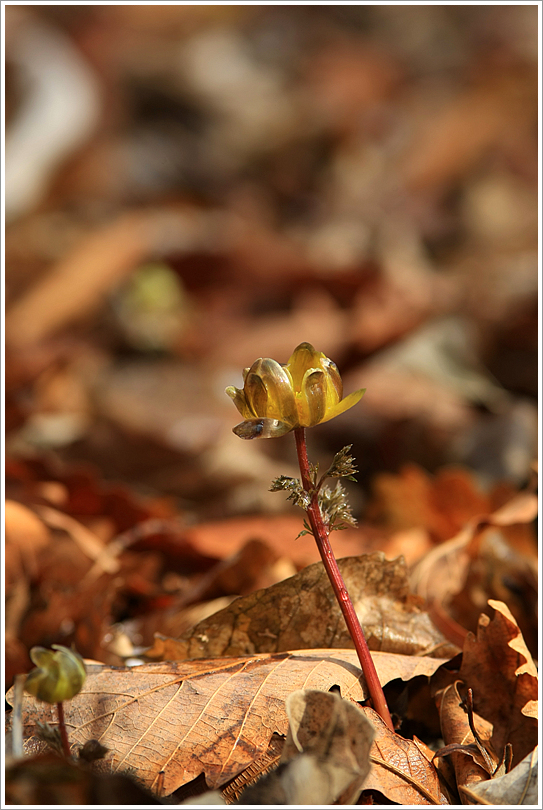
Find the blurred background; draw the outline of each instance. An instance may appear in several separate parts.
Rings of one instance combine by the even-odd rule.
[[[293,437],[244,443],[230,431],[241,420],[223,388],[242,383],[241,370],[263,355],[285,363],[297,343],[309,341],[339,364],[346,393],[365,386],[363,402],[340,418],[308,432],[310,457],[327,466],[334,452],[351,443],[360,468],[359,482],[348,488],[361,527],[356,540],[341,539],[343,554],[383,548],[415,560],[433,544],[451,538],[472,515],[488,512],[532,480],[537,440],[537,5],[462,6],[50,5],[6,6],[6,363],[7,495],[21,502],[60,506],[106,542],[150,516],[181,518],[185,527],[223,520],[220,538],[203,546],[210,562],[243,546],[227,520],[256,515],[288,515],[288,544],[301,515],[268,489],[273,476],[296,473]],[[48,631],[27,631],[29,642],[66,639],[52,621]],[[270,523],[251,528],[250,538],[281,532]],[[384,541],[398,531],[412,532],[389,547]],[[114,615],[128,615],[134,592]],[[295,567],[317,558],[297,556]]]

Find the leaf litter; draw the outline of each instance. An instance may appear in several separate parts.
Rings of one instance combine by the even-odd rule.
[[[7,9],[7,125],[10,138],[38,98],[26,87],[23,37],[61,37],[117,111],[88,136],[86,148],[51,158],[40,147],[55,140],[49,115],[34,131],[42,197],[6,226],[6,686],[31,667],[29,651],[33,645],[72,644],[89,660],[89,682],[100,686],[66,704],[78,758],[71,764],[45,748],[43,721],[56,731],[56,712],[9,695],[25,718],[25,758],[9,760],[7,787],[15,804],[151,803],[203,798],[213,785],[217,801],[244,801],[253,788],[270,800],[268,777],[290,801],[327,796],[339,803],[530,803],[537,771],[537,545],[534,527],[537,436],[537,47],[533,7],[356,7],[327,9],[175,6],[121,6],[65,12],[57,8]],[[242,444],[231,434],[232,414],[222,390],[254,355],[285,357],[303,339],[319,345],[344,368],[346,389],[368,388],[363,409],[311,432],[317,456],[327,462],[337,447],[352,443],[359,460],[360,482],[348,491],[360,524],[332,541],[365,626],[396,725],[396,735],[384,729],[369,706],[354,651],[326,585],[311,536],[297,539],[302,523],[267,489],[277,474],[295,474],[289,442]],[[288,694],[299,687],[324,724],[311,728],[316,747],[289,749]],[[350,744],[350,731],[362,717],[374,726],[370,776]],[[161,723],[178,704],[191,720],[191,747],[179,742],[177,719]],[[39,80],[52,89],[55,74],[44,67]],[[93,734],[108,742],[105,759]],[[134,704],[139,678],[147,684]],[[229,687],[232,701],[217,707]]]
[[[283,703],[295,688],[317,688],[325,692],[337,685],[343,697],[362,702],[368,697],[360,679],[356,653],[350,650],[311,650],[288,653],[209,660],[157,663],[122,669],[89,665],[87,680],[81,692],[66,706],[66,720],[73,745],[82,745],[89,739],[97,739],[110,750],[104,763],[112,773],[135,768],[141,781],[155,790],[161,774],[162,795],[168,795],[204,770],[209,787],[221,786],[236,776],[266,749],[273,732],[285,735],[288,725]],[[430,676],[442,662],[438,659],[377,653],[374,660],[382,683],[399,678],[407,679],[420,674]],[[36,720],[54,723],[54,711],[25,695],[23,707],[25,737],[36,734]]]

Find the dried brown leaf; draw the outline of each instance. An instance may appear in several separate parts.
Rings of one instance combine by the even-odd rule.
[[[349,650],[309,650],[281,654],[227,659],[151,664],[133,668],[114,668],[93,664],[87,666],[88,676],[81,693],[65,704],[65,716],[72,745],[82,745],[89,739],[96,739],[110,750],[100,767],[112,773],[134,768],[146,786],[166,796],[204,771],[208,785],[213,788],[224,784],[235,777],[266,751],[273,733],[286,734],[288,725],[284,702],[291,692],[301,688],[319,689],[327,692],[334,685],[338,685],[344,698],[361,701],[367,698],[355,651]],[[381,683],[399,678],[409,679],[418,674],[431,675],[442,662],[438,659],[373,653],[376,667]],[[56,709],[25,695],[23,706],[23,726],[26,739],[35,733],[37,721],[57,724]]]
[[[239,804],[288,804],[295,805],[343,803],[352,804],[358,796],[361,787],[370,770],[369,752],[374,735],[373,727],[355,703],[346,700],[333,693],[307,689],[294,692],[287,697],[286,708],[289,721],[289,731],[285,743],[279,769],[242,794]]]
[[[481,613],[477,635],[468,634],[464,645],[462,665],[458,676],[473,690],[474,709],[493,726],[492,743],[496,751],[501,754],[506,743],[511,743],[513,748],[513,764],[517,764],[534,749],[538,741],[537,731],[538,725],[533,713],[538,699],[538,680],[536,668],[516,622],[507,606],[495,600],[489,600],[489,606],[496,611],[492,619]]]
[[[102,303],[106,294],[117,287],[140,263],[155,252],[163,240],[173,241],[183,250],[192,242],[199,242],[206,226],[202,218],[196,214],[165,209],[125,212],[112,223],[108,223],[82,238],[75,247],[52,268],[47,276],[11,307],[6,317],[6,343],[19,349],[24,349],[46,338],[63,327],[95,311]]]
[[[487,780],[498,763],[497,757],[492,757],[494,768],[489,767],[489,762],[483,755],[475,743],[475,738],[471,731],[467,713],[462,704],[462,699],[458,690],[459,686],[465,687],[461,682],[456,681],[435,694],[439,712],[442,732],[446,746],[438,752],[441,757],[450,757],[454,770],[457,787],[461,788],[474,785],[481,781]],[[475,727],[480,737],[486,744],[487,750],[492,731],[491,725],[475,714],[474,721]]]
[[[453,624],[458,623],[460,633],[462,628],[475,629],[481,608],[481,593],[490,598],[506,599],[517,620],[525,631],[528,644],[534,643],[535,624],[536,576],[535,561],[518,551],[518,538],[512,534],[509,542],[506,532],[512,532],[517,529],[532,533],[531,523],[537,514],[538,506],[537,498],[533,493],[521,492],[491,514],[477,516],[470,520],[456,536],[438,546],[423,557],[414,567],[410,576],[411,588],[431,605],[435,605],[435,614],[449,614]],[[440,628],[447,634],[447,621],[444,615],[444,621],[439,623]]]
[[[176,660],[249,654],[319,647],[342,648],[352,646],[352,641],[322,563],[315,563],[293,577],[234,601],[226,608],[187,631],[177,642],[157,636],[155,645],[146,652],[146,658],[164,660],[165,655],[174,656]],[[454,655],[456,651],[433,625],[418,601],[409,595],[406,566],[402,557],[388,562],[382,553],[377,553],[339,560],[338,564],[365,632],[370,649],[412,655],[436,654],[445,657]]]
[[[377,790],[393,802],[404,805],[435,804],[449,804],[449,800],[441,787],[436,769],[414,741],[405,739],[390,731],[386,725],[372,709],[364,708],[364,712],[374,727],[376,735],[370,754],[373,767],[367,780],[364,784],[364,790]]]
[[[294,542],[302,527],[301,514],[288,514],[230,518],[222,521],[211,521],[187,528],[184,534],[186,541],[198,549],[202,554],[221,559],[238,552],[250,540],[256,538],[265,542],[281,557],[288,557],[299,569],[319,560],[319,553],[313,538],[308,535],[300,537]],[[354,553],[362,553],[365,546],[365,537],[361,531],[352,529],[337,533],[333,540],[336,557],[349,556]],[[229,456],[233,448],[229,445]],[[248,446],[255,446],[249,442]]]
[[[23,575],[32,578],[37,574],[38,558],[38,552],[46,546],[51,538],[47,528],[37,515],[25,506],[12,500],[6,500],[5,505],[6,577],[6,584],[7,588]]]
[[[530,753],[514,768],[508,773],[463,791],[463,795],[468,798],[474,803],[509,806],[520,805],[532,805],[537,806],[538,800],[538,746]]]

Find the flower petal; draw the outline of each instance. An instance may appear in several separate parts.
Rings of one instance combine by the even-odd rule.
[[[263,417],[267,415],[268,393],[265,385],[258,372],[251,371],[248,374],[245,380],[244,389],[246,400],[251,410],[251,415]]]
[[[291,377],[287,370],[274,360],[267,358],[261,358],[251,368],[246,380],[244,388],[247,400],[253,409],[255,416],[270,418],[294,424],[297,418],[297,413]]]
[[[297,347],[289,359],[287,366],[293,382],[295,392],[299,393],[302,389],[302,385],[305,373],[311,369],[317,369],[322,367],[322,359],[326,359],[324,354],[316,351],[310,343],[304,342]]]
[[[325,356],[323,363],[327,376],[328,383],[327,390],[327,400],[331,405],[335,405],[342,399],[343,393],[343,385],[339,371],[335,363]]]
[[[333,407],[327,409],[325,417],[320,421],[325,422],[343,413],[358,403],[367,389],[361,389],[350,394]]]
[[[254,415],[247,403],[244,391],[239,389],[234,386],[228,386],[225,390],[226,393],[233,401],[240,414],[245,418],[250,418]]]
[[[274,438],[284,435],[294,429],[295,425],[284,422],[279,420],[267,418],[258,418],[245,421],[233,428],[233,432],[239,437],[247,440],[257,438]]]
[[[313,426],[322,421],[325,416],[327,408],[326,407],[327,402],[326,397],[327,382],[326,375],[323,369],[313,369],[306,371],[302,384],[302,389],[299,401],[301,405],[302,411],[303,425],[308,427]]]

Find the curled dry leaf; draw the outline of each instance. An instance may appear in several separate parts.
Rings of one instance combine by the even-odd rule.
[[[537,805],[538,801],[538,746],[533,751],[526,755],[522,761],[508,773],[495,779],[480,783],[462,791],[464,798],[473,803],[510,806],[521,805]]]
[[[440,804],[449,804],[450,802],[440,783],[438,774],[434,766],[416,743],[391,732],[378,715],[371,708],[363,708],[364,712],[374,727],[376,734],[370,754],[372,769],[364,785],[364,790],[377,790],[393,802],[401,805]]]
[[[474,709],[493,725],[492,744],[500,756],[506,743],[511,743],[513,750],[513,765],[517,764],[534,749],[538,741],[538,725],[535,713],[538,697],[538,677],[535,665],[513,616],[506,605],[490,599],[488,605],[496,611],[492,620],[485,614],[481,614],[477,635],[468,634],[464,645],[462,665],[458,676],[473,690]]]
[[[355,703],[343,699],[336,694],[313,690],[299,690],[289,695],[286,702],[289,730],[282,754],[280,767],[241,795],[238,804],[279,804],[302,805],[343,803],[351,804],[355,801],[370,770],[369,752],[374,735],[373,727]]]
[[[482,530],[489,526],[497,526],[501,527],[532,522],[537,515],[538,507],[537,495],[525,492],[518,495],[491,514],[479,516],[470,520],[464,528],[454,537],[438,546],[423,559],[412,571],[410,581],[412,588],[429,601],[439,600],[444,601],[449,594],[457,592],[462,586],[469,563],[469,546],[478,536]]]
[[[537,569],[534,555],[528,557],[517,549],[536,548],[531,523],[537,515],[538,507],[537,495],[529,492],[521,492],[504,505],[490,514],[475,517],[454,537],[433,549],[413,568],[410,577],[410,584],[414,592],[424,598],[430,606],[430,615],[447,637],[457,640],[463,628],[474,629],[485,600],[493,597],[506,601],[526,635],[527,644],[537,645],[537,637],[535,609],[537,604]]]
[[[115,668],[94,664],[87,664],[87,680],[81,692],[64,706],[71,745],[82,745],[89,739],[96,739],[110,750],[99,767],[113,773],[134,769],[144,785],[167,796],[204,771],[209,787],[216,788],[234,778],[267,750],[272,733],[287,734],[285,700],[291,692],[301,688],[328,690],[336,684],[346,699],[362,701],[369,697],[361,679],[356,653],[351,650],[312,650],[241,658],[150,664],[132,668]],[[380,681],[384,684],[397,678],[408,680],[420,674],[431,675],[442,662],[438,659],[375,653],[374,660]],[[56,725],[57,719],[54,708],[25,695],[23,705],[23,730],[28,745],[39,721]]]
[[[195,626],[177,640],[157,637],[154,646],[145,653],[150,660],[178,660],[249,654],[321,647],[336,648],[352,647],[352,642],[322,563],[316,563],[284,581],[236,600],[226,608]],[[388,562],[381,552],[339,560],[338,564],[364,630],[370,649],[409,655],[438,655],[451,658],[457,651],[434,626],[418,600],[409,594],[406,566],[402,557]]]
[[[498,759],[490,749],[489,742],[492,732],[491,724],[474,714],[474,724],[480,738],[484,743],[487,753],[486,758],[476,744],[475,739],[471,731],[466,710],[463,705],[463,700],[458,691],[459,686],[464,686],[458,680],[436,692],[436,700],[439,712],[442,732],[446,746],[438,752],[440,757],[450,757],[454,770],[455,778],[458,788],[469,787],[482,781],[486,781],[498,764]]]

